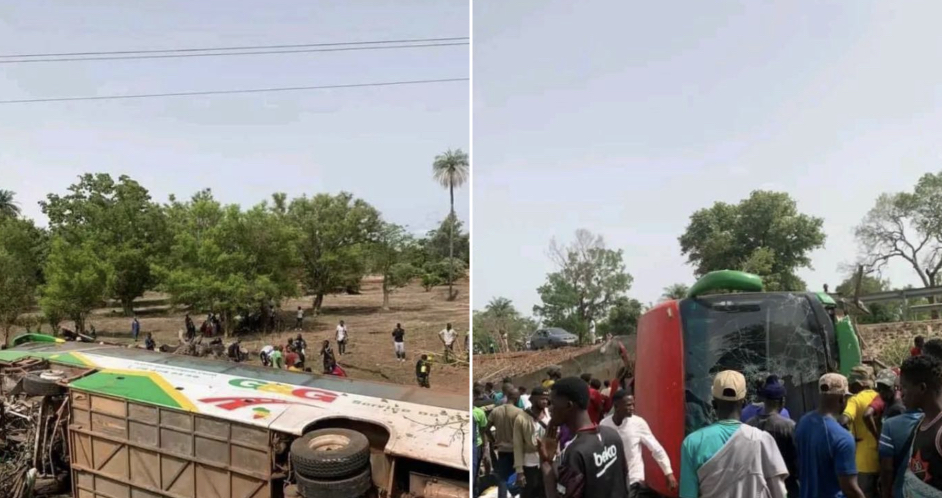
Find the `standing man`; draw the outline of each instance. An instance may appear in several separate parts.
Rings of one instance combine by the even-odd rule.
[[[300,356],[295,350],[294,345],[290,345],[286,348],[285,361],[286,368],[296,367],[296,365],[300,363]]]
[[[404,336],[405,332],[400,323],[397,323],[396,326],[392,332],[392,334],[394,341],[394,349],[397,359],[401,362],[405,362]]]
[[[137,343],[140,332],[140,323],[136,315],[134,315],[131,326],[131,330],[132,336],[134,341]]]
[[[863,491],[858,487],[854,437],[834,419],[843,412],[849,392],[847,379],[838,373],[828,373],[819,378],[819,406],[817,410],[804,415],[796,426],[795,435],[799,461],[799,477],[801,498],[836,497],[842,493],[847,498],[865,498]]]
[[[447,323],[445,328],[438,333],[444,347],[444,355],[446,363],[450,362],[454,354],[454,343],[458,333],[452,328],[452,323]]]
[[[865,415],[867,409],[879,394],[873,389],[873,380],[871,372],[867,366],[857,366],[852,369],[849,377],[850,391],[853,395],[848,401],[839,421],[843,426],[848,428],[855,439],[856,445],[856,456],[857,482],[866,497],[873,498],[878,497],[879,462],[877,437],[867,426]]]
[[[927,355],[909,357],[902,363],[900,383],[904,402],[907,407],[923,410],[924,417],[918,424],[912,444],[912,454],[909,464],[909,468],[904,477],[904,488],[905,496],[938,496],[942,486],[942,450],[939,445],[942,440],[942,362],[935,358]],[[915,494],[916,490],[925,494]]]
[[[322,357],[323,368],[325,373],[329,373],[331,369],[331,363],[334,359],[333,349],[330,346],[329,340],[324,340],[322,345],[322,349],[320,353]]]
[[[576,377],[567,377],[554,382],[551,392],[551,424],[539,447],[545,494],[546,498],[568,498],[625,497],[628,493],[625,476],[628,470],[624,449],[618,433],[609,427],[599,427],[590,420],[587,411],[589,400],[588,384]],[[566,427],[575,435],[569,444],[562,451],[556,464],[559,443],[557,436],[559,427]]]
[[[593,423],[599,424],[604,414],[604,400],[598,390],[592,386],[592,375],[588,373],[583,373],[580,378],[589,385],[589,399],[588,414]],[[598,385],[601,385],[599,381]]]
[[[346,346],[348,338],[348,331],[343,320],[340,320],[338,325],[336,329],[336,339],[338,346],[338,354],[343,355],[346,350]]]
[[[296,321],[295,328],[299,331],[303,330],[303,326],[304,312],[301,306],[298,306],[296,317]]]
[[[867,427],[879,441],[883,420],[905,413],[905,409],[898,388],[898,376],[893,370],[884,369],[876,377],[876,389],[878,394],[867,408],[864,414],[864,419]]]
[[[757,388],[757,397],[758,399],[756,403],[750,403],[743,409],[742,422],[746,422],[755,416],[762,414],[765,405],[763,395],[767,388],[781,383],[780,379],[775,375],[769,375]],[[790,419],[790,415],[787,409],[783,406],[778,414],[786,419]],[[773,389],[777,389],[775,386]]]
[[[788,470],[789,475],[785,482],[788,495],[797,498],[799,494],[798,479],[798,464],[797,449],[795,441],[795,431],[796,423],[781,414],[784,408],[786,389],[783,383],[775,376],[770,376],[759,393],[764,402],[761,412],[747,420],[747,424],[770,434],[774,439]]]
[[[612,416],[605,418],[599,426],[610,427],[617,431],[621,439],[628,466],[627,482],[629,498],[636,498],[644,485],[644,463],[642,457],[641,444],[648,448],[652,456],[664,474],[669,488],[673,493],[677,490],[678,484],[675,478],[668,455],[662,446],[654,437],[646,421],[639,416],[634,415],[634,398],[624,390],[619,390],[612,396],[614,411]]]
[[[540,387],[536,387],[530,396],[530,407],[515,418],[513,428],[514,469],[517,474],[517,481],[518,487],[522,488],[521,498],[542,498],[544,494],[538,446],[545,433],[549,420],[545,411],[548,402],[544,390]]]
[[[507,401],[492,410],[488,417],[488,424],[485,429],[485,435],[490,438],[493,447],[497,455],[494,465],[497,475],[505,484],[514,471],[514,424],[517,416],[524,413],[517,405],[519,393],[513,386],[505,386],[504,391]],[[492,434],[491,428],[495,429]]]
[[[423,354],[417,362],[416,367],[416,377],[420,387],[430,388],[430,384],[429,380],[431,367],[426,354]]]
[[[914,342],[914,346],[911,350],[911,356],[916,356],[921,355],[925,344],[925,340],[923,336],[915,336]]]
[[[714,378],[712,389],[713,405],[718,421],[692,433],[685,438],[681,450],[680,498],[746,498],[761,497],[786,498],[785,479],[789,473],[772,436],[740,421],[746,394],[746,380],[740,372],[728,370],[718,373]]]
[[[186,337],[187,341],[190,341],[194,339],[196,335],[196,328],[194,323],[188,313],[185,315],[185,319]]]

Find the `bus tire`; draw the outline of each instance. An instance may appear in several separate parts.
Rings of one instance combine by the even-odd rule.
[[[23,383],[22,387],[25,394],[32,396],[44,396],[59,395],[65,393],[66,389],[58,384],[54,381],[41,378],[38,374],[30,373],[23,377]]]
[[[365,435],[359,432],[347,429],[337,428],[314,430],[297,439],[292,443],[290,451],[292,464],[297,474],[310,479],[331,479],[348,477],[356,474],[365,468],[369,469],[370,449],[369,442]]]
[[[308,478],[296,473],[296,477],[298,490],[302,497],[307,498],[335,498],[339,497],[350,498],[355,498],[360,497],[372,488],[372,477],[370,468],[367,467],[356,475],[342,479],[327,481],[316,480]]]

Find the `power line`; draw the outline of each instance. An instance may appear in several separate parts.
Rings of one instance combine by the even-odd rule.
[[[245,94],[256,93],[281,92],[315,90],[358,88],[411,85],[469,81],[469,78],[450,78],[446,79],[435,79],[368,83],[312,86],[264,88],[258,89],[224,90],[202,91],[167,93],[122,95],[100,96],[72,97],[8,100],[0,100],[0,104],[15,104],[53,102],[100,100],[136,99],[166,97],[200,96],[205,95]]]
[[[403,49],[469,45],[469,42],[455,42],[453,43],[440,43],[372,46],[329,48],[318,48],[291,50],[252,51],[209,53],[166,54],[158,55],[134,55],[90,57],[73,57],[57,58],[0,60],[0,64],[62,62],[87,61],[118,60],[147,59],[210,57],[278,54],[299,53],[356,51]]]
[[[173,53],[194,52],[263,49],[282,49],[336,46],[349,45],[366,45],[433,42],[466,41],[470,39],[469,37],[449,37],[445,38],[430,38],[385,40],[320,43],[304,44],[278,45],[235,46],[225,47],[191,48],[120,51],[53,53],[19,54],[0,55],[0,58],[52,57],[90,56],[95,55],[116,55],[162,53]]]

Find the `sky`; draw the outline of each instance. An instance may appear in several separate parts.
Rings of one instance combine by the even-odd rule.
[[[693,212],[719,201],[736,203],[757,188],[789,192],[801,212],[823,218],[827,246],[810,254],[814,268],[798,271],[811,290],[843,281],[842,264],[854,261],[857,250],[853,232],[880,193],[910,190],[921,174],[942,171],[942,65],[937,63],[942,45],[942,3],[928,0],[899,3],[870,1],[714,2],[626,2],[586,0],[579,2],[474,2],[474,119],[473,308],[481,309],[495,296],[507,296],[526,315],[539,300],[536,289],[555,268],[546,255],[551,238],[568,243],[580,227],[604,236],[609,247],[623,250],[626,267],[635,279],[629,295],[646,303],[658,301],[663,288],[675,282],[694,283],[693,269],[681,254],[678,241]],[[919,283],[914,272],[898,262],[883,273],[896,286]]]
[[[154,199],[165,203],[170,193],[184,199],[204,188],[211,188],[220,201],[252,206],[279,191],[295,196],[348,191],[378,207],[386,219],[419,233],[436,227],[448,214],[448,192],[431,179],[433,158],[451,147],[469,150],[469,85],[468,81],[426,85],[241,95],[0,105],[0,189],[13,190],[24,215],[47,223],[37,203],[51,192],[62,193],[84,172],[127,174],[149,189]],[[56,0],[40,2],[4,2],[0,7],[0,55],[17,54],[296,44],[470,36],[468,0],[320,2],[226,0],[146,2],[91,0],[79,2]],[[326,85],[469,77],[469,46],[401,50],[29,64],[0,64],[0,100],[81,96]],[[469,187],[456,191],[456,209],[460,220],[469,221]]]

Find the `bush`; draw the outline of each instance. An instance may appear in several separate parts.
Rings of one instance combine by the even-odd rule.
[[[422,275],[422,285],[426,292],[430,292],[432,288],[443,284],[444,280],[440,278],[437,274],[430,273],[426,273]]]

